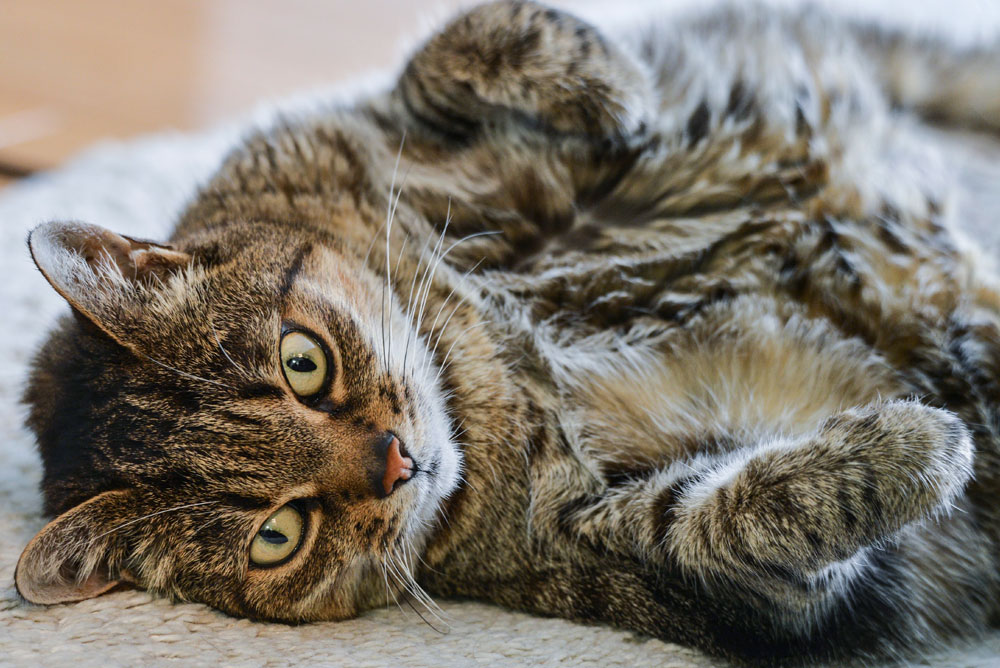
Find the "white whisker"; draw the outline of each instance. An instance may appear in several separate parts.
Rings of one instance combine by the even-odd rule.
[[[207,505],[216,502],[212,501],[203,501],[194,503],[181,505],[158,511],[136,518],[116,526],[109,530],[95,536],[95,540],[115,532],[121,529],[152,517],[189,508]]]
[[[444,357],[435,379],[435,385],[439,380],[441,375],[448,365],[449,358],[456,344],[457,344],[475,328],[483,326],[487,324],[486,321],[481,321],[463,329],[452,343]]]
[[[460,301],[452,310],[442,325],[428,356],[428,360],[432,360],[437,353],[442,337],[447,330],[450,321],[455,314],[462,306],[462,301]]]
[[[161,367],[174,372],[181,376],[223,387],[235,392],[236,388],[221,382],[201,377],[181,370],[166,364],[142,353],[137,353],[143,358]]]
[[[451,219],[451,201],[450,197],[444,225],[437,241],[432,250],[431,256],[421,278],[420,289],[418,289],[417,301],[418,305],[416,311],[418,315],[414,327],[417,336],[419,336],[425,308],[426,301],[431,285],[430,279],[432,267],[436,267],[437,263],[440,259],[440,255]]]
[[[235,369],[243,374],[246,374],[246,370],[240,365],[236,363],[223,346],[217,331],[212,323],[210,321],[210,327],[218,347],[223,356],[224,356]]]
[[[434,332],[441,314],[447,306],[458,288],[466,281],[471,274],[483,261],[481,258],[475,265],[465,272],[458,282],[454,286],[440,306],[428,331],[432,333]],[[425,370],[427,365],[436,353],[442,335],[455,312],[466,302],[468,296],[463,296],[458,302],[443,324],[441,329],[429,354],[425,363]]]
[[[411,336],[415,330],[414,321],[413,295],[416,284],[416,280],[425,256],[429,242],[432,237],[428,236],[418,256],[417,266],[414,268],[411,283],[409,294],[407,300],[407,317],[410,325],[407,330],[407,334],[404,346],[403,372],[406,373],[406,369],[410,346]],[[419,334],[412,337],[415,341]]]
[[[383,561],[383,571],[386,583],[387,591],[387,603],[390,597],[399,609],[401,613],[405,613],[400,603],[397,591],[404,589],[404,585],[399,581],[399,577],[390,569],[386,568],[386,562]],[[389,585],[389,576],[392,576],[393,585]]]
[[[388,374],[391,367],[392,327],[392,310],[390,305],[388,317],[389,321],[388,341],[386,345],[385,322],[386,297],[391,298],[391,289],[390,248],[391,228],[399,198],[396,196],[394,201],[395,184],[406,136],[404,130],[400,143],[390,183],[389,194],[389,207],[386,215],[385,236],[385,254],[386,272],[385,285],[382,298],[383,356]]]
[[[401,245],[394,268],[394,274],[398,275],[399,266],[404,252],[407,244],[410,238],[408,234],[404,238],[403,242]]]
[[[436,620],[450,628],[451,624],[446,614],[427,592],[416,581],[412,574],[412,566],[410,562],[413,557],[408,557],[403,559],[406,566],[406,572],[409,574],[410,592]]]
[[[440,622],[446,626],[451,625],[439,615],[437,611],[443,612],[440,608],[416,582],[413,576],[408,562],[404,556],[389,552],[386,561],[394,576],[406,594],[414,599]],[[440,633],[445,633],[428,621],[424,616],[412,603],[408,598],[404,598],[413,611],[431,628]]]
[[[375,232],[374,232],[365,256],[362,266],[367,267],[370,257],[376,241],[381,233],[385,226],[384,220],[383,222]]]
[[[440,255],[433,268],[433,270],[428,280],[432,282],[438,267],[444,259],[449,253],[460,245],[472,239],[484,236],[493,236],[503,233],[500,231],[486,231],[470,234],[456,241],[445,251]],[[420,307],[421,311],[425,308],[426,300],[429,289],[424,293],[423,301]]]

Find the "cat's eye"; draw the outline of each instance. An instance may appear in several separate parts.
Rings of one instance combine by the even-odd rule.
[[[283,373],[293,392],[300,397],[310,397],[320,392],[326,383],[327,377],[327,358],[323,349],[315,339],[300,331],[289,331],[281,339],[279,351]]]
[[[300,510],[289,504],[282,507],[270,516],[259,529],[253,540],[250,550],[250,560],[253,565],[264,567],[278,565],[291,557],[300,545],[304,534],[304,520]]]

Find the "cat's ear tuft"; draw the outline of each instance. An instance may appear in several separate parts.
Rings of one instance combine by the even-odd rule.
[[[28,246],[35,264],[55,290],[67,300],[76,310],[117,340],[115,323],[121,319],[122,311],[137,302],[142,288],[163,284],[172,275],[191,264],[191,256],[165,245],[120,235],[98,226],[76,222],[54,222],[37,226],[28,236]]]
[[[28,244],[33,259],[40,270],[53,287],[72,303],[75,288],[92,282],[91,277],[102,277],[137,282],[147,281],[153,277],[162,279],[187,265],[191,260],[190,256],[167,245],[120,235],[99,226],[75,222],[53,222],[38,226],[29,234]]]
[[[122,521],[123,513],[127,513],[132,500],[129,492],[109,490],[64,513],[47,524],[26,546],[20,557],[15,570],[15,584],[20,596],[32,603],[46,605],[78,601],[100,596],[123,582],[119,576],[112,576],[109,566],[111,546],[115,541],[114,530]]]

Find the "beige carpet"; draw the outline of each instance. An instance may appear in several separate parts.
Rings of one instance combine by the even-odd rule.
[[[17,597],[11,578],[20,550],[43,524],[37,487],[41,472],[30,436],[20,427],[24,412],[17,402],[24,379],[26,362],[52,319],[66,308],[31,265],[24,242],[26,231],[42,220],[77,218],[137,236],[165,237],[172,218],[197,181],[210,172],[237,133],[232,127],[193,136],[169,135],[96,148],[64,168],[17,185],[0,194],[0,382],[0,665],[145,666],[164,665],[262,666],[299,665],[342,666],[644,666],[685,667],[720,665],[692,651],[629,633],[518,614],[481,604],[441,601],[449,622],[443,633],[428,627],[410,609],[385,609],[353,621],[292,627],[233,619],[199,605],[173,605],[136,591],[121,592],[79,604],[42,608],[24,604]],[[981,136],[945,137],[936,133],[930,138],[944,148],[947,169],[962,186],[956,201],[960,217],[986,252],[1000,259],[1000,147]],[[934,666],[1000,666],[1000,635],[973,646],[944,652],[914,664]],[[248,122],[265,122],[271,112],[264,109]],[[287,103],[297,109],[310,104],[301,100]],[[365,85],[378,85],[379,78],[368,78]]]

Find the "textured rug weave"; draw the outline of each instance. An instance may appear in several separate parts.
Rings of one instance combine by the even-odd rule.
[[[428,626],[407,607],[381,610],[353,621],[292,627],[233,619],[200,605],[174,605],[139,591],[123,591],[82,603],[44,608],[20,602],[13,585],[13,570],[21,549],[43,524],[38,489],[40,466],[30,435],[22,428],[23,408],[18,403],[26,372],[26,363],[50,323],[67,308],[33,268],[24,241],[27,230],[43,220],[80,219],[137,237],[165,237],[179,208],[247,126],[266,122],[274,113],[270,107],[232,126],[197,135],[161,135],[130,143],[104,145],[91,150],[60,170],[16,184],[0,194],[0,384],[0,665],[149,666],[166,664],[232,666],[326,665],[333,666],[646,666],[687,667],[720,665],[691,650],[625,632],[514,613],[479,603],[440,601],[447,619]],[[984,253],[1000,259],[1000,146],[988,137],[930,132],[927,139],[941,146],[945,167],[956,182],[955,213]],[[1000,635],[975,644],[928,657],[914,665],[1000,666]],[[286,109],[308,109],[335,96],[316,92],[281,105]],[[943,24],[956,24],[954,6],[976,9],[976,2],[953,2]],[[965,21],[966,32],[982,32],[984,19],[981,15]],[[365,78],[360,88],[379,86],[384,77]],[[1000,13],[994,10],[985,17],[1000,27]]]

